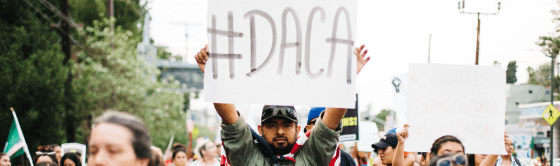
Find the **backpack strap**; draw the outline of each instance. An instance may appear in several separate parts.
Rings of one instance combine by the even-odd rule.
[[[511,156],[513,157],[515,161],[518,166],[521,166],[521,164],[519,160],[515,157]]]

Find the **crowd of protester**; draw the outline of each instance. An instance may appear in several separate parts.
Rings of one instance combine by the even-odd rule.
[[[205,166],[238,165],[338,165],[343,166],[368,165],[370,152],[359,152],[355,146],[347,153],[341,149],[337,137],[340,132],[341,124],[337,124],[336,128],[332,129],[323,122],[327,115],[329,109],[315,107],[310,110],[303,135],[296,135],[299,128],[294,107],[288,106],[264,106],[258,134],[245,124],[241,116],[235,112],[238,116],[237,122],[223,122],[222,140],[226,154],[221,155],[220,146],[209,139],[198,141],[195,150],[190,150],[182,143],[174,143],[170,151],[163,154],[160,148],[152,146],[148,130],[140,120],[133,116],[122,112],[108,111],[96,119],[91,135],[89,145],[88,165],[94,166],[109,165],[173,166]],[[401,131],[391,130],[377,142],[371,145],[377,155],[371,164],[378,166],[526,166],[512,155],[514,150],[511,138],[504,134],[505,149],[508,155],[466,154],[462,141],[451,135],[442,136],[434,141],[429,151],[424,153],[405,152],[404,148],[408,134],[408,125],[404,125]],[[82,154],[74,152],[61,154],[60,146],[56,145],[39,146],[33,159],[34,166],[81,166]],[[10,166],[10,157],[0,152],[0,166]],[[531,164],[535,166],[548,166],[546,158],[537,158]]]
[[[292,106],[267,105],[263,107],[260,124],[257,131],[248,126],[233,104],[214,103],[216,110],[222,119],[221,144],[215,144],[212,140],[206,139],[197,142],[197,147],[193,151],[180,143],[176,143],[163,154],[161,149],[151,145],[151,140],[149,132],[141,120],[129,114],[115,111],[108,111],[95,119],[88,145],[87,165],[93,166],[116,165],[159,166],[234,166],[263,165],[286,166],[291,165],[346,166],[367,165],[373,154],[369,152],[360,152],[355,145],[349,152],[342,150],[338,137],[342,129],[341,121],[347,109],[333,108],[311,108],[303,134],[298,134],[301,128],[298,124],[296,109]],[[391,130],[377,142],[371,145],[377,155],[371,164],[377,166],[520,166],[525,165],[512,155],[514,150],[512,140],[504,132],[504,139],[507,155],[466,154],[461,140],[451,135],[442,136],[434,141],[429,152],[405,152],[404,148],[408,134],[408,125],[404,125],[401,131]],[[82,153],[69,153],[61,154],[61,147],[57,145],[38,146],[36,153],[33,157],[33,164],[39,166],[81,166]],[[369,60],[366,56],[367,52],[363,45],[355,50],[358,61],[358,73]],[[195,57],[202,72],[208,59],[208,50],[205,46]],[[10,157],[0,152],[0,166],[10,166]],[[546,158],[537,158],[531,165],[538,166],[548,166]]]

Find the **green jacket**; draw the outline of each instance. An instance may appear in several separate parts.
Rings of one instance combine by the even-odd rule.
[[[327,127],[322,121],[322,113],[316,122],[311,134],[306,142],[295,155],[296,162],[286,161],[280,162],[278,166],[328,166],[335,152],[338,141],[338,137],[342,129],[342,123],[339,124],[336,130],[333,130]],[[226,154],[232,166],[270,166],[267,159],[252,141],[252,137],[251,132],[243,117],[240,116],[238,120],[233,125],[226,125],[222,124],[221,138],[226,149]]]

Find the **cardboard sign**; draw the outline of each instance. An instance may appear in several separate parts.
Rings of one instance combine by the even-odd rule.
[[[390,126],[386,124],[384,125],[389,128],[389,129],[395,127],[403,127],[407,122],[406,118],[407,106],[408,83],[409,79],[408,75],[404,74],[402,75],[398,75],[391,77],[390,82],[390,83],[394,89],[393,90],[393,95],[394,93],[393,99],[394,109],[396,113],[396,126]]]
[[[379,141],[380,140],[379,135],[377,128],[377,126],[375,122],[361,121],[360,120],[359,125],[361,129],[359,132],[360,140],[359,140],[357,145],[358,147],[358,151],[368,152],[372,152],[374,150],[371,145]]]
[[[219,103],[252,104],[295,105],[346,108],[355,108],[356,58],[354,54],[354,42],[356,38],[356,30],[357,0],[281,0],[208,0],[208,39],[209,59],[206,64],[204,81],[205,95],[205,101]]]
[[[360,140],[359,124],[358,109],[358,96],[356,93],[356,102],[355,109],[348,109],[345,114],[341,121],[343,126],[342,131],[340,134],[339,140],[342,142],[347,141],[356,141]]]
[[[410,64],[408,73],[410,77],[408,93],[407,121],[410,126],[409,131],[409,137],[405,145],[405,151],[422,152],[429,151],[434,141],[438,138],[445,135],[452,135],[461,140],[468,154],[506,154],[504,140],[504,130],[506,94],[506,81],[505,70],[499,67],[479,66],[451,65],[421,64]]]

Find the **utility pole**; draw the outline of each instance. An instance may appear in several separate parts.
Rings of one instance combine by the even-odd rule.
[[[463,0],[461,4],[461,2],[458,2],[458,7],[461,14],[477,14],[478,20],[477,33],[477,37],[476,54],[475,65],[478,65],[479,53],[480,34],[480,15],[496,15],[499,13],[501,2],[498,2],[497,6],[498,8],[499,9],[495,12],[497,13],[484,13],[478,12],[474,13],[470,12],[464,12],[465,5],[465,1]]]
[[[556,60],[557,54],[555,55],[551,55],[551,92],[551,105],[554,106],[553,104],[554,98],[554,64]],[[554,139],[553,140],[554,133],[553,135],[554,124],[552,124],[550,130],[550,140],[551,144],[550,149],[550,166],[553,166],[553,159]],[[552,116],[551,114],[550,116]]]
[[[74,100],[72,100],[68,100],[65,104],[65,110],[66,114],[65,120],[67,140],[69,142],[76,142],[76,128],[75,121],[71,112],[73,112],[73,108],[72,104],[75,104],[69,102]],[[68,33],[66,35],[62,35],[62,49],[65,55],[64,61],[63,62],[63,66],[66,66],[72,57],[71,46],[72,42],[71,37],[70,24],[72,24],[65,19],[63,19],[61,23],[61,28]],[[66,98],[73,98],[71,93],[73,76],[71,72],[72,68],[69,68],[67,80],[66,80],[64,94]],[[69,13],[68,0],[60,0],[60,9],[65,17],[70,18]]]
[[[554,98],[554,65],[556,61],[556,58],[558,54],[558,52],[552,52],[551,55],[544,55],[550,58],[551,58],[551,88],[550,93],[551,101],[551,105],[554,106],[553,104]],[[553,159],[554,141],[553,137],[554,135],[553,131],[554,127],[554,125],[553,123],[550,127],[550,166],[553,166]],[[552,116],[551,114],[550,116]]]
[[[431,38],[432,34],[430,34],[429,39],[429,44],[428,57],[428,63],[430,63],[430,58],[431,44]]]
[[[107,16],[110,20],[113,16],[114,18],[114,4],[113,0],[107,0]],[[111,27],[111,32],[114,32],[114,24],[112,21],[110,25]]]
[[[205,27],[206,25],[201,23],[197,23],[181,22],[172,22],[172,24],[181,25],[183,25],[185,28],[185,36],[188,40],[188,32],[189,34],[188,30],[190,26]],[[188,41],[187,39],[185,47],[186,49],[185,55],[188,55],[189,46],[188,45]],[[185,59],[184,56],[183,59]]]

